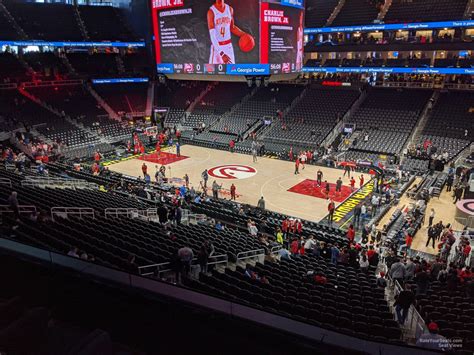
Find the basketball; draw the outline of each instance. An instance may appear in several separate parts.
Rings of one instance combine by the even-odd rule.
[[[242,52],[250,52],[255,46],[255,42],[254,38],[250,35],[248,34],[244,34],[246,35],[241,36],[239,40],[239,46]]]

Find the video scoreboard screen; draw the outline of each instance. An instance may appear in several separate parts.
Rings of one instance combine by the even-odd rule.
[[[165,74],[188,74],[263,75],[300,72],[303,65],[304,48],[303,43],[304,5],[303,0],[152,0],[152,16],[157,72]]]

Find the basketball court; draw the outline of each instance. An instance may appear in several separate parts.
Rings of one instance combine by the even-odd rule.
[[[214,181],[223,186],[219,197],[230,198],[230,189],[232,183],[236,186],[237,202],[248,204],[256,206],[259,199],[262,195],[266,202],[266,209],[313,221],[319,221],[327,215],[327,202],[324,181],[327,180],[330,185],[329,197],[334,199],[337,204],[343,201],[350,196],[352,192],[349,183],[349,178],[343,176],[343,170],[309,165],[303,169],[300,165],[300,175],[294,175],[294,163],[270,158],[260,157],[256,163],[252,163],[252,156],[188,145],[183,145],[181,149],[181,157],[177,157],[174,150],[163,151],[160,156],[154,153],[138,158],[125,160],[108,166],[110,170],[136,177],[142,176],[141,166],[145,162],[148,167],[148,172],[154,181],[155,170],[162,164],[166,166],[166,177],[178,181],[188,174],[191,186],[197,191],[203,191],[200,187],[201,173],[207,168],[209,173],[208,188]],[[340,193],[335,193],[335,182],[340,176],[343,181],[343,187]],[[319,168],[323,173],[323,186],[317,186],[316,175]],[[364,180],[369,181],[371,177],[365,173]],[[363,174],[355,172],[358,187],[358,177]]]

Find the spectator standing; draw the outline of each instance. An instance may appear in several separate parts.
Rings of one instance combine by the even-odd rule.
[[[295,161],[295,169],[294,173],[295,175],[299,174],[299,172],[300,160],[298,156]]]
[[[322,183],[323,173],[320,169],[318,169],[317,174],[317,187],[321,187]]]
[[[459,185],[455,188],[454,193],[454,204],[455,204],[462,199],[463,191],[463,187]]]
[[[330,189],[330,185],[327,181],[326,179],[325,184],[325,189],[326,199],[329,199]]]
[[[135,255],[131,254],[130,254],[127,259],[126,268],[127,272],[128,272],[131,274],[139,274],[139,270],[138,266],[135,261],[136,259]]]
[[[354,243],[355,235],[355,230],[353,225],[351,224],[348,229],[346,235],[348,239],[350,244],[352,244]]]
[[[230,188],[231,200],[234,200],[235,202],[236,198],[236,186],[232,183],[231,187]]]
[[[406,272],[404,264],[398,259],[391,265],[389,273],[394,282],[398,281],[401,286],[403,286],[405,277],[406,276]]]
[[[344,168],[344,172],[343,176],[345,177],[347,173],[349,179],[351,176],[350,177],[351,168],[347,163]]]
[[[428,226],[430,227],[432,226],[435,215],[435,211],[434,208],[431,208],[429,216]]]
[[[379,197],[375,194],[374,194],[371,200],[372,210],[372,217],[376,217],[375,216],[377,212],[377,209],[379,205],[380,199],[379,201]]]
[[[384,289],[387,285],[387,280],[386,282],[385,274],[384,272],[380,272],[380,277],[377,278],[376,283],[377,287],[382,288]]]
[[[211,255],[212,257],[213,249],[212,244],[210,244],[210,242],[206,240],[202,245],[199,252],[197,257],[200,267],[200,269],[202,273],[207,273],[208,271],[208,260]]]
[[[178,224],[178,227],[181,223],[182,217],[182,208],[178,205],[176,209],[175,217],[176,223],[177,226]]]
[[[361,271],[366,272],[368,271],[369,266],[369,262],[366,254],[364,253],[360,256],[359,264]]]
[[[18,200],[17,193],[16,191],[13,191],[10,195],[8,199],[8,204],[10,209],[13,211],[14,215],[16,221],[19,221],[20,217],[19,204]]]
[[[354,227],[357,228],[360,222],[361,212],[361,205],[358,204],[354,209],[353,216]]]
[[[415,282],[417,287],[416,290],[416,294],[417,296],[422,295],[426,295],[430,283],[430,279],[429,276],[426,271],[422,270],[416,274],[415,278]]]
[[[279,227],[276,232],[276,239],[277,243],[279,243],[281,245],[285,244],[284,243],[284,239],[282,230]]]
[[[410,307],[415,299],[415,297],[408,284],[405,289],[400,292],[396,298],[395,305],[394,303],[398,321],[402,326],[404,324]]]
[[[340,251],[337,244],[336,244],[331,247],[331,263],[335,265],[337,265],[339,259],[340,253]]]
[[[176,153],[177,157],[180,157],[181,155],[180,153],[182,152],[180,151],[181,147],[179,142],[176,142]]]
[[[412,258],[408,258],[408,259],[405,265],[405,279],[407,280],[411,280],[414,278],[416,269],[416,264],[414,263]]]
[[[192,259],[193,261],[194,255],[192,249],[186,246],[187,247],[183,247],[178,250],[178,256],[181,266],[181,273],[182,277],[186,277],[188,276],[191,269]]]
[[[203,180],[203,187],[206,188],[207,188],[207,184],[209,176],[208,173],[207,169],[205,169],[201,174],[201,176]]]
[[[259,209],[262,211],[266,210],[265,209],[265,201],[263,196],[260,196],[262,197],[258,200],[257,207]]]
[[[435,248],[435,241],[437,238],[437,237],[439,234],[437,230],[436,226],[430,226],[427,231],[428,237],[425,247],[428,247],[429,243],[430,245],[430,240],[432,243],[432,248]]]
[[[214,181],[212,185],[212,188],[213,198],[217,200],[219,196],[218,197],[219,191],[222,187],[222,184],[220,185],[219,186],[215,180]]]
[[[340,176],[339,178],[336,182],[336,187],[335,192],[336,190],[336,196],[339,193],[340,196],[342,189],[342,180]]]
[[[316,241],[314,240],[314,236],[312,235],[311,234],[304,244],[304,248],[305,254],[309,254],[313,252],[312,251],[315,245],[316,245]]]
[[[333,219],[335,208],[335,204],[333,200],[331,199],[328,205],[328,224],[332,224],[333,223]]]
[[[168,221],[168,211],[165,205],[163,203],[159,208],[158,206],[157,212],[159,220],[159,222],[163,225],[167,223]]]
[[[451,192],[452,191],[452,187],[454,182],[454,174],[449,174],[446,181],[446,190],[447,192]]]

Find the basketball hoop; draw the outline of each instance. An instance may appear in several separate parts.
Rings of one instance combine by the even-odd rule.
[[[147,127],[145,130],[145,135],[148,137],[156,137],[157,133],[158,135],[158,130],[157,126],[153,126],[151,127]]]

